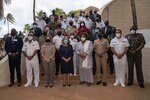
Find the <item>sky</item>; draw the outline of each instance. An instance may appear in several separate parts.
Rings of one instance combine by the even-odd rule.
[[[57,8],[55,7],[63,9],[66,13],[67,13],[72,10],[83,9],[84,9],[90,6],[94,6],[99,8],[99,9],[112,0],[36,0],[36,12],[41,10],[45,11],[49,16],[51,14],[51,10]],[[15,22],[14,24],[10,24],[10,30],[11,28],[15,28],[19,31],[23,31],[24,25],[27,24],[31,24],[33,21],[33,16],[32,12],[33,6],[33,0],[12,0],[12,1],[11,5],[4,5],[4,13],[6,17],[7,13],[11,13],[14,17],[15,18]],[[0,37],[3,37],[3,35],[8,33],[7,30],[7,25],[5,25],[3,20],[1,20],[0,23],[0,27],[2,28],[0,32]]]

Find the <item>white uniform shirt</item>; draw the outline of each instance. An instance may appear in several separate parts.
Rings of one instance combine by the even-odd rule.
[[[92,20],[89,18],[84,20],[85,24],[85,25],[88,29],[92,27]]]
[[[77,42],[77,39],[70,39],[70,43],[72,46],[73,50],[75,50]]]
[[[58,49],[59,51],[59,49],[62,44],[63,36],[60,36],[56,35],[55,37],[54,35],[53,42],[55,45],[56,49]]]
[[[127,39],[122,37],[122,38],[119,39],[115,37],[115,38],[111,40],[110,47],[113,47],[116,52],[116,53],[121,54],[123,53],[126,47],[129,47],[129,43]],[[114,62],[119,60],[116,55],[113,55],[114,58]],[[123,59],[119,59],[125,61],[126,61],[126,55],[123,55],[125,56],[121,58]]]
[[[61,21],[61,28],[66,29],[67,28],[68,24],[67,22]]]
[[[85,21],[85,17],[81,16],[80,16],[78,20],[79,25],[81,21]]]
[[[27,42],[25,42],[23,46],[22,51],[26,52],[28,56],[32,56],[36,50],[40,50],[40,47],[38,42],[37,41],[33,41],[33,39],[31,43]],[[26,57],[26,61],[38,61],[38,55],[36,54],[33,58],[32,60],[28,60]]]
[[[41,29],[42,31],[46,25],[46,22],[44,20],[40,20],[38,21],[37,22],[37,27]]]
[[[103,22],[96,22],[96,28],[99,28],[101,29],[106,26],[105,25]]]

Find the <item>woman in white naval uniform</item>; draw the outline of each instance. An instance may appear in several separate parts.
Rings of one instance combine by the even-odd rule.
[[[77,39],[74,38],[74,34],[70,34],[70,40],[69,38],[70,42],[71,46],[72,45],[74,52],[73,60],[74,68],[74,76],[78,75],[77,74],[77,56],[75,52],[76,45],[77,43]]]
[[[78,56],[79,61],[78,59],[79,67],[80,81],[81,81],[80,84],[88,83],[87,84],[87,86],[90,86],[93,82],[94,81],[93,78],[93,74],[92,70],[93,64],[93,59],[92,55],[93,49],[93,45],[91,41],[87,40],[87,36],[88,38],[87,34],[89,33],[84,32],[83,33],[82,32],[80,36],[81,40],[81,41],[77,43],[76,50],[76,52]]]
[[[33,79],[32,72],[32,68],[34,72],[34,81],[35,87],[38,87],[39,81],[39,62],[37,53],[40,48],[39,49],[39,45],[38,42],[33,40],[33,35],[34,34],[30,33],[28,35],[28,41],[24,43],[22,50],[26,60],[26,65],[27,79],[27,83],[23,86],[26,87],[27,87],[31,85],[32,83],[32,77]]]
[[[115,38],[111,40],[110,46],[112,51],[114,54],[113,56],[114,60],[115,69],[116,79],[116,83],[115,81],[114,86],[116,86],[120,84],[121,84],[122,87],[125,87],[125,68],[127,64],[127,59],[126,54],[128,50],[129,44],[127,39],[123,37],[122,38],[122,34],[121,30],[117,29],[116,33],[116,37]]]

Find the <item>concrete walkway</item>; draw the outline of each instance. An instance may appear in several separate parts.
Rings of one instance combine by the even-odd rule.
[[[10,88],[8,86],[2,87],[0,89],[0,100],[150,100],[150,69],[149,64],[150,66],[150,60],[149,62],[150,56],[149,57],[150,51],[150,49],[144,49],[143,52],[143,70],[145,78],[145,88],[143,89],[140,88],[136,82],[135,82],[133,86],[129,87],[127,86],[124,88],[120,87],[122,86],[114,87],[112,86],[114,82],[114,76],[109,76],[108,85],[109,86],[103,87],[102,85],[96,86],[98,85],[93,85],[89,87],[88,87],[85,85],[78,85],[79,81],[78,82],[79,78],[78,77],[76,78],[73,77],[72,86],[70,87],[63,87],[62,84],[62,80],[61,82],[62,77],[60,76],[57,78],[56,79],[55,84],[53,88],[47,87],[49,88],[45,88],[44,84],[44,80],[43,77],[40,85],[37,89],[33,86],[32,86],[25,88],[23,86],[25,83],[25,81],[24,81],[22,86],[21,87],[17,87],[17,85],[14,86]]]

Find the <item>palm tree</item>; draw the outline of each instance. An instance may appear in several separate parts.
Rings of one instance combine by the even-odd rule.
[[[40,12],[36,12],[37,14],[36,18],[38,19],[44,16],[44,11],[42,10],[38,11]]]
[[[0,19],[2,19],[4,14],[4,7],[3,2],[5,2],[7,4],[11,4],[11,0],[0,0]]]
[[[28,33],[31,27],[29,24],[25,24],[24,29],[25,32]]]
[[[3,19],[5,19],[4,22],[5,24],[7,21],[8,32],[9,34],[9,23],[13,23],[12,24],[16,21],[15,20],[12,14],[8,13],[6,17]]]
[[[36,2],[37,1],[33,0],[33,21],[36,22],[35,9]]]
[[[138,28],[137,18],[136,7],[135,0],[130,0],[131,4],[132,13],[133,19],[133,25],[137,30]]]

